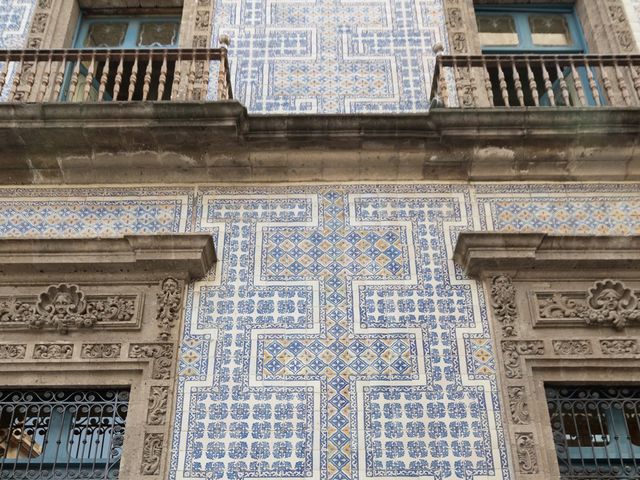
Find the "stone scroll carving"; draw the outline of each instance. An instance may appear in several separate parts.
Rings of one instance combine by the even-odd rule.
[[[165,380],[171,378],[171,371],[173,355],[173,344],[131,344],[129,352],[129,358],[144,358],[152,360],[152,371],[151,378],[159,380]]]
[[[524,355],[544,355],[544,343],[540,340],[522,341],[506,340],[501,343],[504,359],[505,373],[508,378],[522,378],[522,369],[520,356]]]
[[[509,337],[517,335],[516,323],[518,316],[516,304],[516,293],[515,288],[510,277],[506,275],[498,275],[492,279],[491,288],[491,304],[495,317],[502,325],[502,332],[505,337]]]
[[[148,402],[147,423],[150,425],[161,425],[165,423],[168,403],[169,388],[165,386],[152,386],[150,392]]]
[[[159,473],[161,461],[163,442],[163,434],[159,433],[146,433],[143,446],[141,471],[142,475],[155,475]]]
[[[558,355],[574,355],[579,356],[590,355],[593,353],[592,349],[591,342],[587,340],[553,340],[552,342],[554,353]]]
[[[70,359],[73,354],[73,344],[36,344],[34,348],[33,355],[33,359]]]
[[[21,359],[25,358],[26,350],[26,344],[0,344],[0,360],[13,359]]]
[[[157,294],[158,304],[157,320],[161,331],[159,335],[159,340],[166,341],[170,338],[172,329],[175,324],[179,319],[182,295],[181,296],[182,289],[180,284],[175,278],[167,278],[162,283],[160,293]]]
[[[600,346],[603,354],[608,355],[632,354],[636,354],[640,353],[640,346],[637,340],[633,339],[605,339],[600,341]]]
[[[535,443],[533,433],[516,433],[515,437],[518,462],[520,472],[526,474],[536,474],[539,470]]]
[[[115,323],[130,322],[134,319],[137,307],[136,302],[137,296],[120,296],[98,297],[88,299],[84,293],[77,285],[63,284],[50,286],[35,299],[12,297],[0,298],[0,328],[22,329],[20,328],[55,330],[66,334],[70,329],[92,328],[98,323]]]
[[[631,323],[636,322],[640,319],[640,311],[638,298],[635,293],[622,282],[610,279],[598,281],[586,292],[586,297],[578,298],[558,293],[546,296],[538,293],[539,316],[543,319],[553,319],[576,318],[584,320],[587,325],[598,326],[610,326],[619,330],[623,329]]]
[[[515,424],[521,425],[530,424],[530,418],[529,407],[526,398],[525,386],[512,386],[507,388],[510,412],[512,419]]]

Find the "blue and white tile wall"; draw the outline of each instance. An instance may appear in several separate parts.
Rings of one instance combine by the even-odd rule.
[[[0,236],[109,236],[127,233],[202,231],[212,234],[220,261],[205,279],[189,286],[178,369],[177,410],[170,455],[170,479],[310,478],[318,480],[511,478],[495,381],[493,347],[488,331],[486,299],[476,283],[465,278],[450,259],[457,234],[461,230],[544,231],[562,234],[640,234],[640,186],[628,184],[549,185],[543,184],[419,184],[248,186],[49,188],[0,188]]]

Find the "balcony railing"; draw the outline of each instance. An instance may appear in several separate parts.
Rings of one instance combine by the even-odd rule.
[[[437,55],[431,94],[432,105],[436,107],[455,108],[477,108],[564,107],[569,108],[610,106],[617,107],[640,107],[640,55],[489,55],[459,56]]]
[[[0,101],[10,102],[173,101],[206,100],[210,89],[216,89],[218,101],[232,99],[232,91],[226,46],[215,49],[207,49],[83,50],[58,49],[54,50],[14,50],[0,51]]]

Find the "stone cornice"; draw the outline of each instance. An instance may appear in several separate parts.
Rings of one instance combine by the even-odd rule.
[[[640,269],[640,236],[560,236],[536,233],[463,232],[459,235],[454,254],[454,261],[463,267],[466,274],[473,278],[489,276],[496,273],[508,271],[539,270],[562,272],[569,275],[576,271],[601,270],[609,271]]]
[[[142,277],[149,279],[160,279],[169,274],[173,277],[186,280],[202,278],[213,265],[216,260],[212,237],[205,234],[168,234],[166,235],[128,235],[116,238],[48,239],[0,239],[0,274],[15,276],[31,276],[35,274],[57,274],[61,279],[66,274],[82,272],[105,274],[114,274],[131,278]]]
[[[418,114],[328,115],[249,115],[240,103],[226,102],[59,104],[0,104],[0,184],[45,184],[235,181],[408,180],[634,180],[640,179],[640,108],[612,108],[440,109]]]

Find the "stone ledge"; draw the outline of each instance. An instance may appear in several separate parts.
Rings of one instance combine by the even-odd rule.
[[[461,232],[454,251],[454,261],[462,267],[466,275],[472,278],[485,277],[497,273],[515,270],[538,270],[562,272],[569,275],[578,271],[601,270],[640,270],[640,236],[560,236],[536,233]]]
[[[440,109],[420,114],[322,115],[248,115],[245,108],[236,101],[218,102],[51,104],[0,104],[0,184],[68,184],[91,183],[311,181],[418,180],[640,180],[640,108],[612,108]]]
[[[167,235],[128,235],[116,238],[48,239],[0,239],[0,274],[16,276],[39,274],[65,274],[83,272],[137,276],[160,279],[167,275],[186,280],[202,278],[211,268],[216,260],[213,241],[210,235],[202,234],[171,234]]]

